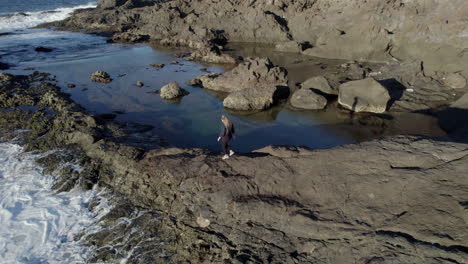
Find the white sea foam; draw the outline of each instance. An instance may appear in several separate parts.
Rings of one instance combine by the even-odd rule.
[[[100,195],[96,190],[86,191],[75,190],[58,194],[52,191],[53,177],[42,173],[42,168],[34,162],[40,155],[24,152],[21,146],[9,143],[0,143],[0,258],[2,263],[83,263],[89,253],[89,249],[83,245],[77,237],[82,231],[91,232],[97,231],[95,222],[101,215],[107,212],[107,203],[103,201],[97,209],[101,212],[91,212],[86,208],[86,204],[95,199],[99,199]]]
[[[13,14],[0,16],[0,32],[5,32],[19,29],[23,29],[33,27],[43,23],[51,22],[65,19],[74,11],[78,9],[89,8],[96,7],[96,3],[89,3],[89,4],[66,8],[59,8],[52,10],[32,12],[17,13]]]

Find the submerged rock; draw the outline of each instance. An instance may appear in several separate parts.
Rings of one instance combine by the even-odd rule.
[[[298,90],[291,96],[290,103],[293,107],[301,109],[313,110],[317,110],[324,109],[327,104],[327,99],[323,96],[316,93],[310,89],[306,88],[303,88]]]
[[[199,83],[202,87],[213,90],[225,92],[233,92],[240,91],[244,89],[259,86],[267,87],[268,86],[274,87],[275,86],[287,86],[288,84],[287,72],[284,68],[276,66],[267,58],[249,58],[230,71],[220,74],[209,74],[198,77],[194,82]]]
[[[97,71],[93,73],[92,72],[91,79],[92,81],[97,82],[106,83],[110,83],[112,80],[107,72],[101,71]]]
[[[42,47],[36,47],[35,50],[37,52],[45,52],[49,53],[47,52],[52,52],[53,50],[52,48]]]
[[[180,87],[178,83],[176,82],[172,82],[164,86],[159,90],[160,96],[161,98],[166,99],[173,99],[181,97],[189,94],[189,92]]]
[[[338,95],[338,90],[332,88],[326,78],[322,76],[316,76],[311,78],[310,78],[305,81],[301,84],[301,88],[304,89],[304,88],[309,89],[314,89],[319,91],[325,94],[332,95]]]
[[[361,80],[356,81],[352,81],[342,84],[339,88],[339,95],[338,100],[339,104],[347,109],[351,110],[355,112],[365,112],[382,113],[386,111],[387,105],[391,97],[387,89],[378,82],[372,78],[368,78]]]
[[[157,69],[161,69],[166,65],[164,64],[151,64],[149,65]]]
[[[11,66],[10,64],[6,63],[0,62],[0,70],[6,70],[10,68]]]
[[[244,89],[240,91],[234,92],[230,94],[224,99],[223,103],[224,107],[231,109],[238,110],[248,111],[257,110],[264,110],[269,108],[275,104],[281,99],[287,98],[289,91],[289,87],[280,86],[258,85],[251,88]]]

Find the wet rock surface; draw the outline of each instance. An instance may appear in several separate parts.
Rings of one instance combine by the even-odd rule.
[[[368,262],[417,263],[422,259],[437,263],[464,263],[468,257],[467,209],[468,181],[466,176],[468,157],[466,136],[430,138],[411,136],[399,136],[324,150],[270,146],[252,153],[237,155],[225,161],[205,150],[168,148],[156,144],[132,145],[131,130],[109,119],[90,116],[54,85],[48,75],[37,73],[31,76],[17,76],[1,73],[0,78],[0,108],[10,108],[20,105],[40,106],[36,111],[0,112],[0,126],[3,133],[12,132],[19,127],[32,130],[22,140],[29,150],[46,150],[67,147],[85,169],[80,173],[59,172],[56,188],[63,192],[77,185],[87,189],[96,184],[110,188],[114,208],[99,221],[104,228],[91,234],[83,234],[83,239],[96,249],[90,261],[118,262],[123,256],[131,263],[153,262],[200,263],[330,263]],[[61,158],[52,157],[42,160],[43,165],[52,171]],[[463,99],[453,107],[464,104]],[[453,127],[453,132],[459,131],[460,127]]]
[[[289,88],[282,86],[269,86],[260,84],[251,88],[247,88],[240,91],[234,92],[230,94],[224,99],[223,103],[224,107],[236,110],[249,111],[264,110],[269,108],[275,104],[279,102],[279,100],[288,98],[289,92]]]
[[[312,90],[307,88],[304,88],[297,90],[292,96],[290,100],[290,104],[295,108],[301,109],[316,110],[324,109],[326,107],[327,103],[327,99],[323,96],[316,93]]]
[[[91,80],[95,82],[108,83],[112,82],[112,80],[110,76],[107,72],[101,71],[97,71],[91,74]]]

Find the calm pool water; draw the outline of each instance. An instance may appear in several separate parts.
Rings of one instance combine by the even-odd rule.
[[[54,74],[65,92],[70,93],[73,99],[93,113],[117,113],[117,120],[123,122],[133,122],[154,126],[153,132],[163,138],[172,145],[179,147],[199,147],[219,151],[221,147],[216,140],[221,124],[219,119],[222,114],[228,115],[235,124],[238,136],[232,144],[236,151],[245,152],[260,148],[270,144],[304,146],[312,148],[325,148],[372,139],[389,134],[402,133],[401,129],[407,130],[408,125],[400,126],[401,122],[393,122],[391,126],[384,119],[371,122],[362,122],[351,119],[349,115],[334,108],[324,111],[292,111],[284,104],[260,113],[234,113],[225,110],[222,105],[223,95],[204,89],[187,86],[186,82],[205,73],[201,68],[206,68],[212,72],[222,72],[228,68],[191,62],[174,57],[174,54],[181,51],[167,50],[144,45],[107,44],[101,37],[86,35],[45,31],[46,37],[35,41],[34,45],[58,46],[53,52],[34,56],[29,53],[21,54],[28,47],[22,47],[16,52],[13,47],[15,36],[10,36],[12,44],[5,43],[2,48],[13,51],[9,55],[17,67],[10,72],[25,74],[24,68],[32,67],[36,70]],[[320,74],[320,63],[335,64],[343,63],[339,61],[324,61],[309,59],[301,64],[297,62],[297,56],[285,53],[274,53],[270,52],[272,60],[287,67],[293,81],[303,81],[304,77]],[[171,81],[176,81],[191,93],[177,102],[169,102],[161,99],[158,94],[147,93],[158,89]],[[95,83],[90,80],[91,73],[97,70],[107,71],[114,80],[109,84]],[[265,47],[255,49],[238,49],[240,55],[265,55],[261,51],[269,51]],[[430,134],[435,130],[431,121],[423,121]],[[167,65],[159,71],[149,65],[155,63],[162,63]],[[146,85],[137,88],[136,81],[141,81]],[[68,83],[76,84],[76,88],[67,88]],[[170,64],[175,60],[179,64]],[[421,130],[419,124],[417,132]]]

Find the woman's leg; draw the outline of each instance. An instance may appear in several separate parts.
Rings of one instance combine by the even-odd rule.
[[[222,139],[223,149],[225,155],[229,155],[229,149],[230,149],[228,144],[229,140],[230,139],[226,136],[225,135]]]

